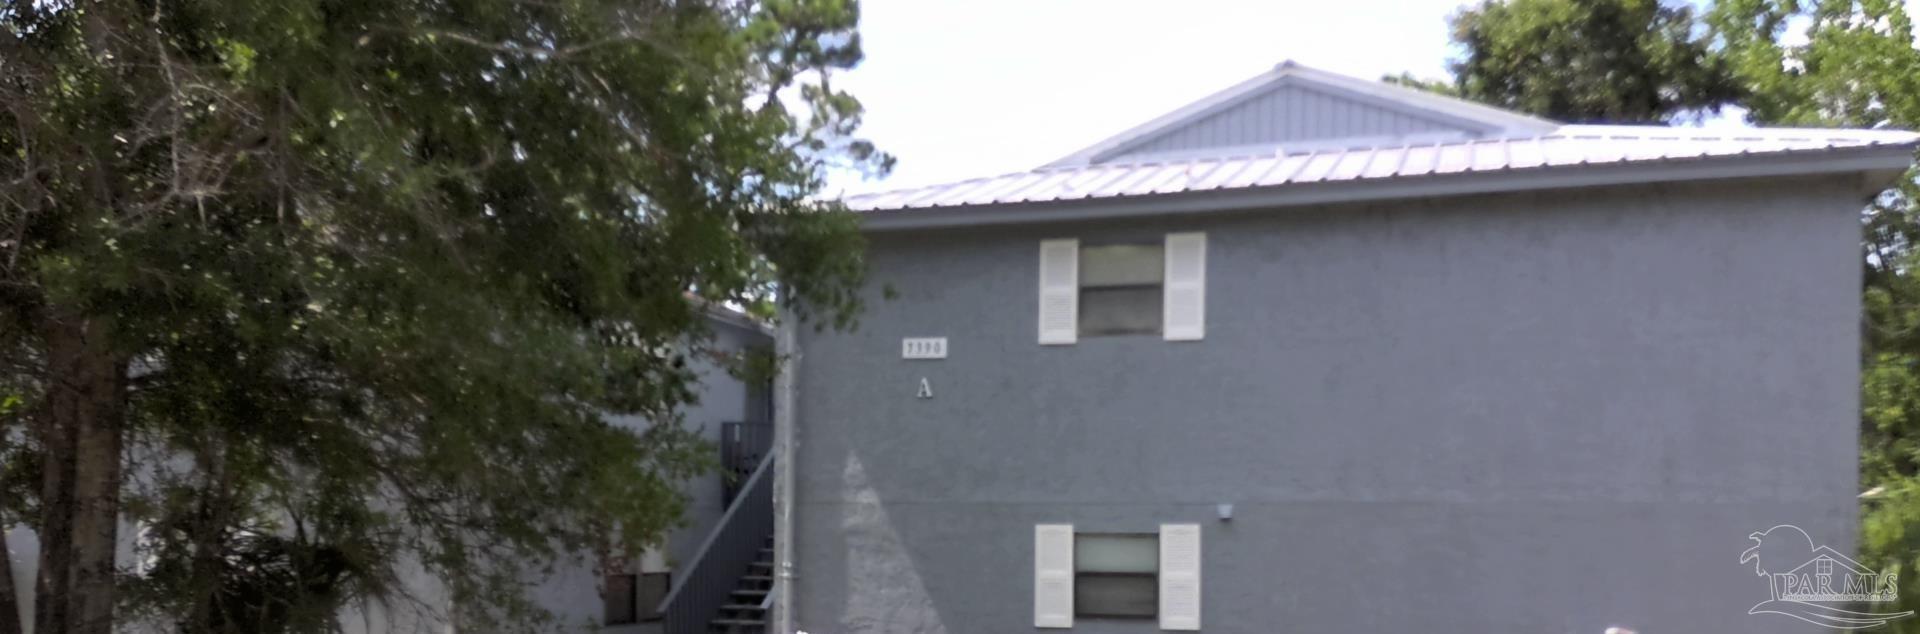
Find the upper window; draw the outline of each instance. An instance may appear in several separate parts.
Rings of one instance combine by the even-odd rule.
[[[1816,561],[1816,575],[1831,576],[1832,572],[1833,561],[1829,559],[1821,559]]]
[[[1142,243],[1081,245],[1079,239],[1052,239],[1040,241],[1038,339],[1042,345],[1072,345],[1082,336],[1159,335],[1167,341],[1200,341],[1205,337],[1206,269],[1206,235],[1198,232],[1165,234],[1164,240]]]
[[[1084,247],[1079,251],[1079,307],[1078,332],[1084,336],[1147,334],[1158,335],[1162,329],[1164,293],[1164,247],[1158,244],[1116,244]]]
[[[1074,535],[1074,612],[1078,617],[1154,618],[1158,612],[1159,539],[1155,534],[1112,534],[1083,533]]]

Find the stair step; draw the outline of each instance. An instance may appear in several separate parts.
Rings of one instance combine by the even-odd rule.
[[[762,596],[766,595],[771,591],[764,589],[742,589],[732,591],[731,594],[738,596]]]
[[[722,605],[720,609],[723,610],[750,611],[764,611],[764,609],[758,602],[753,604],[730,604]]]
[[[770,582],[774,579],[769,575],[743,575],[740,579],[744,581],[749,581]]]
[[[772,562],[766,561],[757,561],[750,564],[751,568],[757,568],[771,569],[773,566]]]
[[[753,619],[716,619],[710,622],[712,625],[725,626],[752,626],[757,627],[766,625],[763,620]]]

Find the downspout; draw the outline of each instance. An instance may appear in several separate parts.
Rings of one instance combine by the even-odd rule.
[[[793,608],[793,581],[795,577],[793,556],[794,498],[794,475],[797,444],[794,431],[798,418],[795,411],[795,394],[801,354],[797,344],[797,316],[790,310],[782,310],[778,321],[775,345],[778,370],[775,381],[774,441],[773,448],[775,463],[773,503],[775,515],[774,546],[777,565],[774,583],[775,634],[791,634],[795,632]]]

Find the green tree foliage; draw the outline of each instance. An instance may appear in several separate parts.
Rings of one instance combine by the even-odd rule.
[[[1461,10],[1451,17],[1452,39],[1464,52],[1450,64],[1459,96],[1552,119],[1571,122],[1624,123],[1658,122],[1703,111],[1713,111],[1744,94],[1723,60],[1712,54],[1690,6],[1653,0],[1497,0]]]
[[[43,534],[39,632],[106,632],[111,622],[145,615],[196,632],[317,631],[343,601],[406,599],[396,571],[415,562],[448,583],[466,629],[515,629],[544,622],[519,586],[554,558],[585,552],[639,552],[673,526],[682,503],[675,484],[711,460],[675,413],[692,398],[690,360],[706,347],[701,310],[716,302],[758,305],[777,297],[817,324],[847,325],[858,308],[859,239],[849,214],[809,202],[828,166],[885,170],[890,160],[854,136],[861,105],[829,79],[861,58],[854,0],[0,0],[0,357],[0,460],[0,518],[23,518]],[[144,520],[146,571],[127,577],[111,568],[117,513]],[[605,413],[641,415],[655,424],[639,434],[607,424]]]
[[[1446,80],[1423,78],[1408,72],[1403,72],[1398,74],[1388,74],[1381,77],[1382,82],[1454,97],[1461,97],[1458,87],[1450,81]]]
[[[1750,121],[1764,125],[1920,128],[1920,52],[1912,45],[1913,24],[1900,2],[1886,1],[1779,2],[1768,0],[1730,0],[1715,7],[1708,16],[1715,32],[1725,43],[1725,53],[1741,82],[1752,87],[1751,96],[1743,101]],[[1898,187],[1877,199],[1867,212],[1868,288],[1890,289],[1918,233],[1911,204],[1916,191],[1911,173]],[[1890,343],[1870,336],[1870,350]],[[1790,27],[1805,37],[1787,38]]]

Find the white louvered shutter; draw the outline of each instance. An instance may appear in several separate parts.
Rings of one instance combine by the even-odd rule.
[[[1034,626],[1041,628],[1072,628],[1074,613],[1074,530],[1072,525],[1036,525],[1035,532],[1035,575]]]
[[[1078,239],[1044,240],[1040,244],[1038,340],[1040,344],[1056,345],[1073,344],[1077,340],[1078,260]]]
[[[1204,232],[1168,234],[1165,239],[1165,266],[1163,316],[1164,339],[1170,341],[1190,341],[1203,340],[1205,332],[1206,236]]]
[[[1159,596],[1160,628],[1164,630],[1199,630],[1201,611],[1201,532],[1199,524],[1167,524],[1161,526],[1159,539],[1160,545]]]

